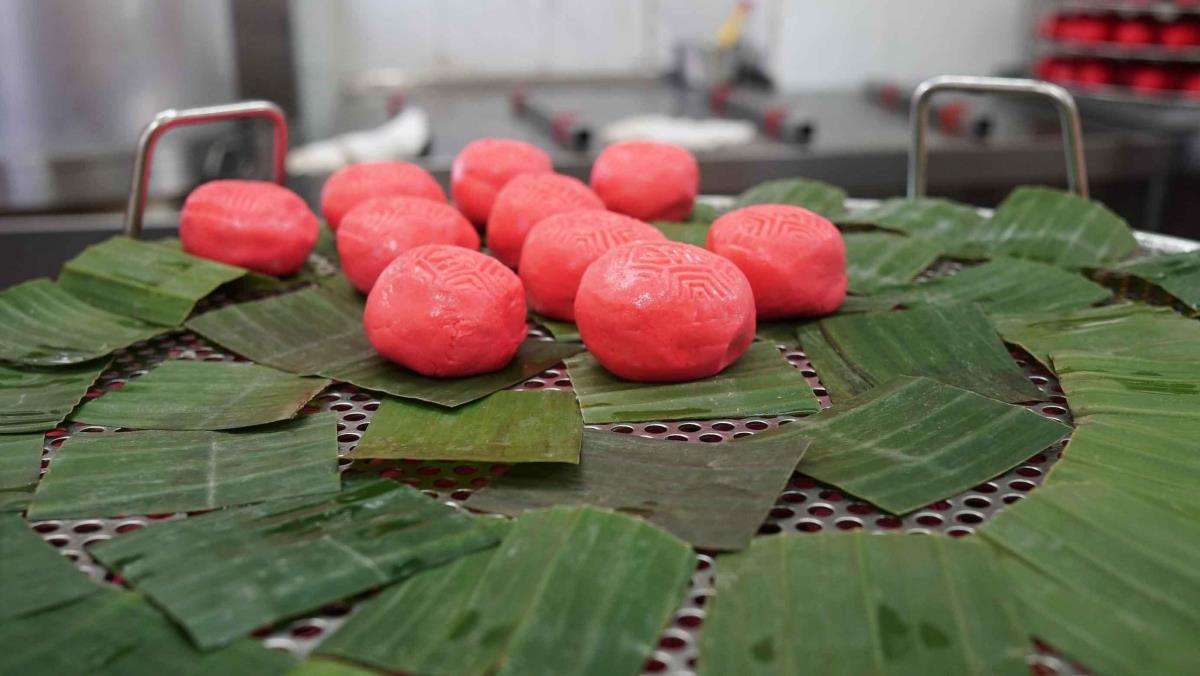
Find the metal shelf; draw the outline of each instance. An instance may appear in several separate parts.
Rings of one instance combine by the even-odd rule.
[[[1162,20],[1169,20],[1184,16],[1200,16],[1200,3],[1185,4],[1164,0],[1059,0],[1048,3],[1059,9],[1082,13],[1116,13],[1124,15],[1144,15],[1157,17]]]
[[[1200,64],[1200,46],[1181,48],[1166,47],[1158,45],[1128,45],[1113,43],[1101,43],[1085,44],[1043,39],[1038,42],[1038,48],[1043,53],[1051,53],[1055,55],[1100,58],[1130,61],[1143,61],[1173,63],[1189,63]]]

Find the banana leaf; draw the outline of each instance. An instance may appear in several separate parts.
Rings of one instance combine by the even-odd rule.
[[[854,211],[839,219],[840,224],[852,226],[873,226],[880,229],[892,231],[934,242],[940,245],[948,255],[961,258],[980,258],[982,253],[972,242],[980,231],[988,227],[988,220],[980,215],[975,207],[939,198],[923,198],[917,199],[896,198],[885,200],[874,206]]]
[[[685,589],[695,563],[693,551],[678,539],[641,520],[592,508],[557,508],[530,513],[516,520],[498,548],[470,555],[443,567],[421,573],[368,601],[340,630],[317,648],[320,653],[334,655],[391,671],[428,675],[460,676],[550,674],[633,676],[639,673]]]
[[[696,202],[691,213],[686,220],[688,222],[710,224],[720,216],[722,211],[710,204],[702,202]]]
[[[77,435],[62,445],[37,489],[29,513],[30,518],[94,517],[199,510],[307,495],[335,493],[339,488],[335,415],[326,411],[272,426],[236,432],[168,431],[127,432],[111,434]]]
[[[513,515],[536,509],[562,505],[595,505],[642,517],[701,549],[737,550],[747,546],[782,491],[809,443],[806,438],[750,438],[735,444],[683,444],[586,429],[579,466],[533,464],[517,466],[472,495],[467,504],[471,509]]]
[[[106,311],[87,304],[47,279],[35,279],[0,291],[0,359],[30,365],[61,365],[78,363],[105,356],[116,350],[167,332],[168,328]]]
[[[994,322],[1005,341],[1020,346],[1045,365],[1049,365],[1052,352],[1081,351],[1107,355],[1134,355],[1146,358],[1175,361],[1200,361],[1200,322],[1184,318],[1167,308],[1129,303],[1080,310],[1069,313],[1006,317],[998,317]]]
[[[685,222],[678,223],[662,221],[655,221],[651,223],[662,232],[669,240],[686,243],[701,247],[706,247],[708,235],[710,228],[710,223]]]
[[[1180,303],[1193,312],[1200,312],[1200,250],[1190,252],[1146,258],[1116,265],[1102,272],[1101,276],[1109,276],[1126,279],[1135,279],[1145,284],[1158,289]]]
[[[844,203],[847,195],[843,189],[821,181],[806,179],[781,179],[763,182],[742,193],[736,200],[731,210],[758,204],[784,204],[802,207],[819,214],[830,220],[836,220],[845,213]]]
[[[800,372],[788,363],[774,346],[764,343],[755,343],[733,364],[717,375],[703,379],[679,383],[642,383],[623,380],[607,372],[591,354],[586,353],[567,359],[567,366],[586,424],[656,420],[699,419],[761,415],[800,414],[813,413],[819,410],[818,400]]]
[[[24,435],[0,435],[0,488],[14,488],[34,483],[38,481],[43,444],[43,434],[26,434]]]
[[[797,318],[765,321],[759,319],[756,329],[756,339],[783,345],[797,345],[797,332],[803,327],[814,323],[821,318],[801,317]],[[885,296],[868,296],[846,295],[837,310],[828,317],[859,313],[888,311],[896,307],[897,302]]]
[[[495,372],[466,378],[448,379],[424,377],[379,357],[362,330],[362,300],[321,285],[289,294],[230,306],[194,317],[187,326],[209,339],[255,362],[300,375],[318,375],[352,383],[362,388],[451,407],[459,406],[515,384],[535,375],[583,349],[580,345],[526,339],[508,366]]]
[[[1155,360],[1134,356],[1101,355],[1070,351],[1052,353],[1052,363],[1076,418],[1105,413],[1130,414],[1148,414],[1200,420],[1200,362]]]
[[[929,267],[941,255],[941,247],[930,241],[882,232],[866,232],[844,234],[849,293],[870,294],[889,287],[910,283],[919,273]]]
[[[973,243],[993,256],[1002,255],[1032,259],[1070,268],[1094,267],[1121,259],[1134,251],[1137,244],[1129,225],[1119,216],[1100,203],[1058,190],[1041,187],[1022,187],[1013,191],[996,209],[987,227],[978,231]]]
[[[334,660],[310,658],[298,664],[287,672],[287,676],[371,676],[380,672],[365,669],[343,662]]]
[[[180,624],[200,648],[222,645],[260,626],[282,620],[445,563],[496,543],[499,538],[477,527],[473,519],[410,488],[385,479],[348,482],[340,494],[280,500],[246,508],[221,510],[183,520],[162,522],[91,548],[94,557],[126,580]]]
[[[989,315],[1058,312],[1080,309],[1111,299],[1112,295],[1110,291],[1078,274],[1039,262],[1010,258],[997,258],[980,265],[968,268],[954,274],[886,293],[905,307],[977,302]]]
[[[0,435],[0,512],[24,510],[31,497],[34,486],[39,479],[43,445],[43,434],[29,434],[27,435]]]
[[[86,248],[82,253],[64,264],[58,283],[63,289],[90,304],[116,314],[138,318],[149,323],[173,327],[179,326],[191,312],[196,302],[223,284],[240,278],[247,270],[193,256],[167,246],[118,236]]]
[[[0,433],[43,432],[52,428],[62,422],[83,397],[99,375],[108,365],[105,359],[68,366],[50,367],[22,366],[0,364]]]
[[[969,304],[917,308],[900,312],[862,314],[830,318],[803,327],[798,331],[801,345],[835,403],[861,393],[896,376],[925,376],[996,399],[1013,403],[1040,400],[1045,395],[1030,382],[1015,363],[997,335],[994,327],[978,306]]]
[[[855,532],[821,536],[780,536],[756,539],[748,551],[718,559],[717,592],[711,603],[699,643],[698,674],[702,676],[794,674],[812,672],[841,675],[882,674],[1029,674],[1024,659],[1030,648],[1008,586],[1002,581],[997,561],[988,548],[975,542],[945,538]]]
[[[552,319],[530,311],[530,319],[547,330],[556,341],[567,342],[581,342],[581,337],[577,327],[574,323],[565,321]]]
[[[131,380],[121,388],[85,403],[72,417],[76,420],[93,424],[130,428],[172,430],[224,430],[253,426],[290,419],[310,400],[331,383],[326,379],[301,377],[256,364],[186,360],[167,360],[144,375]]]
[[[1088,482],[1107,485],[1116,490],[1138,495],[1192,515],[1200,511],[1200,493],[1196,488],[1200,483],[1200,417],[1185,418],[1132,413],[1100,413],[1076,420],[1076,428],[1062,458],[1050,469],[1045,485]]]
[[[185,636],[138,594],[105,589],[80,601],[51,609],[8,624],[0,635],[0,654],[4,655],[0,673],[16,676],[60,676],[68,674],[86,674],[90,676],[130,676],[136,674],[169,674],[173,676],[269,676],[286,672],[294,660],[289,656],[247,639],[238,641],[223,649],[203,652],[192,647]]]
[[[1044,487],[990,519],[977,534],[1004,554],[1004,566],[1023,607],[1023,624],[1031,633],[1099,674],[1193,674],[1200,663],[1200,642],[1196,641],[1200,618],[1200,523],[1193,514],[1182,515],[1105,485],[1065,484]]]
[[[0,620],[5,621],[5,631],[0,632],[0,640],[6,637],[11,619],[77,600],[99,591],[100,587],[75,567],[52,546],[46,542],[19,516],[9,513],[0,513],[0,551],[2,555],[3,573],[0,577]],[[9,656],[5,651],[0,651],[6,661]]]
[[[417,402],[385,398],[359,444],[348,456],[352,458],[398,458],[503,462],[578,463],[583,423],[574,393],[567,391],[500,391],[478,401],[453,409]]]
[[[1070,428],[1018,406],[1013,406],[926,378],[898,377],[806,420],[765,436],[802,436],[812,441],[808,451],[797,469],[807,475],[839,487],[893,514],[905,514],[972,487],[1008,470],[1069,434]]]

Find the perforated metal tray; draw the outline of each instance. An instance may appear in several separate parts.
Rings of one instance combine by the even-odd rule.
[[[1040,484],[1048,469],[1056,462],[1064,444],[1060,442],[1035,455],[1016,468],[967,491],[902,517],[895,517],[796,472],[760,530],[761,535],[860,529],[965,537],[1003,506],[1017,501]],[[693,674],[697,633],[703,625],[705,603],[714,595],[715,558],[698,552],[696,570],[686,596],[646,664],[645,674]],[[34,530],[98,582],[117,583],[88,553],[91,546],[162,520],[188,518],[185,513],[130,516],[118,519],[45,520],[32,523]],[[142,375],[166,358],[224,361],[238,359],[189,332],[181,331],[141,343],[116,353],[112,366],[86,396],[92,398]],[[476,464],[413,462],[366,464],[356,467],[405,482],[421,483],[430,497],[460,508],[465,498],[507,467],[492,464],[485,472]],[[793,422],[792,415],[750,418],[600,425],[591,428],[676,442],[719,443]],[[302,656],[308,653],[326,636],[337,630],[354,609],[354,601],[333,604],[311,615],[254,633],[266,646]],[[378,395],[339,383],[318,397],[308,411],[331,410],[337,413],[339,454],[344,455],[357,445],[379,404]],[[1030,406],[1036,413],[1070,423],[1068,404],[1055,378],[1022,353],[1012,355],[1034,383],[1047,394],[1048,402]],[[42,464],[44,473],[61,444],[74,435],[115,433],[117,428],[71,423],[47,433]],[[1200,249],[1200,243],[1139,233],[1138,238],[1146,255]],[[1040,645],[1028,661],[1039,673],[1070,674],[1083,672]],[[780,345],[788,361],[801,371],[825,408],[829,398],[802,350]],[[518,385],[516,389],[571,389],[569,374],[560,365]],[[541,329],[533,325],[532,334],[549,339]],[[352,463],[343,459],[338,463],[343,470]],[[216,297],[211,302],[222,303],[232,299]],[[860,200],[850,206],[866,206]]]

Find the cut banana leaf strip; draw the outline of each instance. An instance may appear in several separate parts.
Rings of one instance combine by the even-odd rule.
[[[575,396],[571,391],[500,391],[475,402],[453,409],[419,402],[385,398],[359,444],[348,456],[352,458],[390,458],[485,461],[496,462],[578,463],[583,422]]]
[[[797,470],[823,482],[830,483],[895,514],[905,514],[993,478],[1070,434],[1070,428],[1018,406],[1013,406],[926,378],[899,377],[811,418],[763,437],[802,435],[813,442]]]
[[[768,181],[751,188],[738,197],[731,209],[737,209],[757,204],[784,204],[802,207],[819,214],[830,220],[836,220],[845,213],[844,203],[847,195],[843,189],[817,180],[801,179],[781,179]]]
[[[1028,674],[1024,659],[1030,648],[1008,586],[1003,583],[998,563],[987,547],[975,542],[930,536],[880,535],[859,532],[819,536],[780,536],[756,539],[748,551],[719,558],[716,590],[700,639],[698,665],[699,676],[798,674],[816,668],[821,673],[854,675],[863,674]]]
[[[169,674],[173,676],[270,676],[286,673],[293,661],[291,657],[248,639],[239,640],[224,649],[202,652],[193,647],[182,632],[138,594],[95,587],[100,592],[75,603],[50,609],[8,624],[0,635],[0,653],[4,654],[3,674],[28,676],[61,676],[67,674],[87,674],[91,676],[124,676],[138,674]]]
[[[1051,352],[1081,351],[1107,355],[1135,355],[1146,358],[1174,361],[1200,361],[1200,322],[1182,317],[1168,308],[1129,303],[1085,309],[1068,313],[996,318],[995,323],[1005,341],[1020,346],[1045,365],[1049,365]]]
[[[497,537],[477,527],[471,518],[410,488],[385,479],[348,483],[340,495],[275,501],[252,507],[224,510],[182,520],[162,522],[94,547],[91,552],[101,562],[122,576],[182,626],[198,646],[205,649],[226,643],[258,627],[321,607],[325,604],[395,581],[497,543]]]
[[[988,315],[1058,312],[1081,309],[1111,299],[1112,292],[1080,275],[1048,264],[1012,258],[998,258],[982,264],[965,269],[954,274],[891,292],[891,296],[904,306],[941,305],[955,303],[978,303]]]
[[[99,591],[100,587],[75,567],[51,545],[45,541],[19,515],[0,512],[0,550],[3,554],[3,573],[0,577],[0,620],[5,620],[5,631],[0,633],[0,642],[7,636],[11,619],[77,600]],[[5,650],[4,654],[6,664],[10,656]]]
[[[714,377],[682,383],[641,383],[623,380],[607,372],[591,354],[586,353],[567,359],[567,366],[586,424],[656,420],[700,419],[760,415],[803,414],[818,412],[819,405],[815,395],[799,371],[791,366],[773,345],[756,342],[733,364]]]
[[[1089,484],[1044,486],[1017,504],[1003,510],[980,529],[979,536],[1002,552],[1013,590],[1022,602],[1024,626],[1034,635],[1100,674],[1193,674],[1200,663],[1200,643],[1195,640],[1200,623],[1200,530],[1195,514],[1179,514],[1108,486]]]
[[[168,431],[125,432],[110,434],[77,435],[63,444],[39,485],[29,512],[30,518],[93,517],[200,510],[308,495],[338,492],[336,421],[333,412],[322,412],[272,426],[237,432]]]
[[[1127,281],[1136,280],[1149,288],[1139,289],[1146,296],[1150,288],[1157,289],[1182,305],[1193,313],[1200,312],[1200,251],[1189,252],[1142,259],[1114,266],[1100,273],[1101,277],[1113,277],[1127,282],[1123,295],[1128,295],[1134,290]]]
[[[595,505],[643,517],[700,549],[737,550],[747,546],[784,488],[809,443],[804,437],[751,439],[734,444],[685,444],[586,430],[580,465],[527,464],[516,467],[473,494],[467,505],[473,509],[512,515],[545,507],[565,505]]]
[[[684,543],[644,521],[592,508],[558,508],[531,513],[516,520],[498,548],[466,556],[448,565],[422,573],[374,597],[317,651],[393,671],[417,674],[452,674],[459,676],[550,674],[633,676],[639,673],[682,595],[695,564],[694,552]]]
[[[996,334],[996,330],[978,306],[969,304],[917,308],[901,312],[871,313],[829,318],[801,328],[799,334],[801,345],[835,403],[859,394],[896,376],[925,376],[1002,401],[1012,402],[1037,401],[1045,395],[1030,382],[1016,364]]]
[[[988,225],[977,233],[973,243],[993,255],[1004,255],[1032,259],[1070,268],[1096,267],[1123,258],[1138,248],[1132,231],[1125,221],[1102,204],[1063,191],[1041,187],[1023,187],[1015,190],[997,207]]]
[[[1101,355],[1083,352],[1057,352],[1052,354],[1053,367],[1068,398],[1076,419],[1096,414],[1147,414],[1200,420],[1200,362],[1154,360],[1135,356]]]
[[[114,314],[85,303],[48,279],[35,279],[0,291],[0,360],[35,365],[59,365],[79,363],[105,356],[114,351],[169,331],[167,327],[152,324],[130,317]]]
[[[26,434],[24,435],[0,435],[0,488],[13,488],[35,483],[39,476],[43,442],[43,434]]]
[[[331,383],[326,379],[301,377],[256,364],[186,360],[167,360],[144,375],[129,381],[121,388],[85,403],[73,416],[75,420],[92,424],[141,429],[184,430],[225,430],[259,425],[290,419],[310,400]]]
[[[63,289],[90,304],[116,314],[138,318],[149,323],[172,327],[179,326],[191,312],[196,302],[223,284],[241,278],[247,270],[193,256],[171,247],[121,236],[117,236],[87,248],[78,256],[64,264],[58,283]]]
[[[703,223],[689,222],[677,223],[661,221],[656,221],[652,224],[661,231],[669,240],[691,244],[702,248],[706,246],[710,225],[709,223]]]
[[[85,395],[88,389],[108,364],[105,359],[75,365],[54,367],[22,366],[0,364],[0,433],[7,434],[23,432],[45,432],[62,422]]]
[[[575,323],[565,321],[552,319],[530,311],[530,318],[531,320],[546,329],[556,341],[565,342],[581,342],[581,337]]]
[[[904,234],[938,243],[951,256],[962,258],[981,258],[983,253],[972,243],[980,231],[988,227],[988,220],[980,215],[975,207],[939,198],[927,198],[915,199],[896,198],[885,200],[870,208],[853,211],[838,220],[841,224],[855,226],[871,226]]]
[[[908,284],[921,272],[933,264],[942,253],[941,247],[936,243],[926,240],[881,232],[867,232],[844,234],[849,293],[870,294],[892,286]]]
[[[698,202],[694,204],[693,209],[687,220],[688,222],[710,224],[723,212],[710,204],[702,202]]]
[[[230,306],[193,318],[187,325],[207,338],[253,361],[296,374],[322,376],[352,383],[366,389],[452,407],[464,404],[515,384],[535,375],[583,349],[581,345],[526,339],[509,365],[496,372],[466,378],[444,379],[422,376],[380,358],[362,332],[363,303],[335,290],[320,286],[266,299]]]
[[[310,658],[297,665],[287,672],[287,676],[374,676],[379,672],[358,667],[345,662],[335,660]]]
[[[1076,428],[1062,457],[1052,468],[1046,480],[1047,485],[1087,482],[1105,484],[1116,490],[1138,495],[1193,515],[1200,510],[1200,493],[1196,488],[1200,483],[1200,416],[1189,418],[1127,413],[1093,414],[1076,421]]]
[[[803,327],[814,323],[821,318],[805,317],[801,318],[765,321],[758,320],[755,339],[762,341],[767,341],[786,346],[797,345],[797,332]],[[831,316],[869,312],[877,312],[890,310],[896,307],[897,302],[885,296],[866,296],[846,295],[838,309]]]

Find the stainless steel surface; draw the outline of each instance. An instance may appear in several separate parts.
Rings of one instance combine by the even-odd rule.
[[[70,0],[7,0],[0,3],[0,165],[0,210],[11,212],[121,204],[128,195],[125,180],[133,160],[131,150],[140,124],[162,108],[237,98],[229,0],[108,0],[99,3]],[[158,195],[174,195],[191,185],[196,172],[190,147],[217,133],[215,129],[174,139],[163,147],[153,191]]]
[[[911,134],[908,163],[907,194],[909,198],[923,197],[926,193],[927,168],[928,160],[927,154],[928,110],[932,96],[942,91],[981,94],[995,94],[1042,97],[1050,100],[1058,112],[1063,138],[1063,146],[1066,157],[1069,188],[1086,199],[1089,195],[1087,172],[1083,147],[1082,125],[1077,108],[1070,93],[1058,85],[1031,79],[966,76],[938,76],[922,82],[913,93],[910,116]]]
[[[124,233],[128,236],[136,238],[141,236],[143,213],[155,146],[162,135],[174,128],[257,117],[269,119],[273,127],[273,147],[272,180],[281,185],[285,182],[285,166],[288,132],[286,117],[278,106],[268,101],[246,101],[237,103],[217,105],[180,110],[170,109],[159,112],[143,130],[138,141],[125,216]]]
[[[763,135],[747,145],[698,153],[703,193],[737,193],[763,180],[803,176],[839,184],[852,194],[867,197],[892,197],[903,190],[910,133],[906,120],[865,100],[858,90],[832,90],[779,96],[778,105],[803,112],[817,130],[808,144],[781,143]],[[932,157],[929,178],[940,190],[971,202],[969,191],[1006,190],[1023,183],[1063,184],[1061,133],[1047,119],[1016,106],[996,108],[993,131],[986,140],[933,132],[926,138]],[[445,182],[455,154],[470,141],[486,135],[516,138],[541,146],[552,156],[557,170],[586,180],[595,153],[570,152],[552,143],[548,137],[510,112],[511,83],[420,86],[405,92],[408,103],[424,108],[434,122],[431,155],[419,162]],[[528,90],[554,109],[587,111],[587,119],[598,128],[631,115],[651,113],[697,117],[710,115],[706,93],[686,91],[660,80],[607,81],[529,85]],[[1167,174],[1178,145],[1174,139],[1090,123],[1084,129],[1089,175],[1093,184],[1137,189]],[[339,125],[346,130],[372,126],[384,120],[386,95],[347,99]],[[301,193],[316,198],[322,177],[293,181]]]

